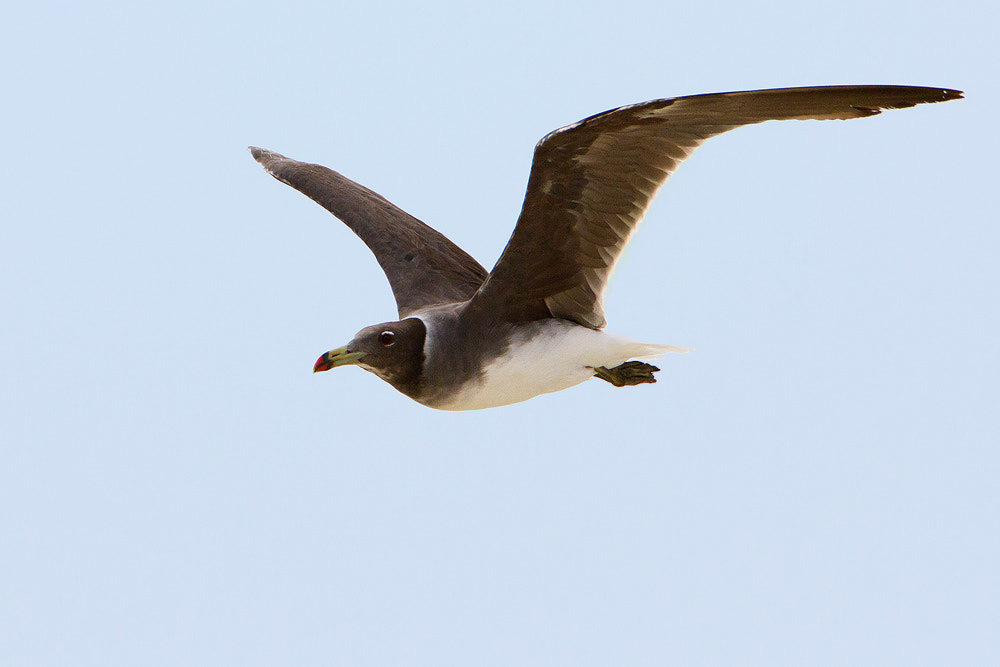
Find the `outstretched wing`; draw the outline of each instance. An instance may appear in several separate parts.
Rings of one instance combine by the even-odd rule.
[[[599,330],[605,323],[602,301],[605,286],[617,259],[657,191],[672,172],[706,139],[740,126],[771,120],[846,119],[872,116],[883,110],[962,98],[960,91],[937,88],[893,86],[837,86],[779,89],[699,95],[652,101],[604,112],[548,134],[536,146],[525,199],[517,225],[499,261],[470,305],[509,321],[530,320],[551,315]]]
[[[397,207],[378,194],[323,166],[295,161],[277,153],[250,146],[250,153],[272,176],[308,196],[341,220],[360,237],[373,253],[388,279],[395,298],[401,319],[423,307],[469,300],[482,284],[488,274],[481,265],[446,237]]]

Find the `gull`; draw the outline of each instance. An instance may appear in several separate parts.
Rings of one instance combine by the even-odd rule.
[[[773,120],[817,120],[865,118],[893,109],[962,98],[961,90],[903,86],[823,86],[706,94],[654,100],[602,112],[547,134],[536,145],[524,202],[512,236],[490,273],[452,241],[371,190],[323,166],[300,162],[261,148],[250,147],[251,154],[273,177],[305,194],[345,223],[369,247],[388,279],[397,305],[399,319],[365,327],[346,345],[324,353],[314,365],[314,373],[352,364],[370,371],[413,400],[437,410],[469,410],[503,406],[567,388],[596,377],[619,387],[655,382],[657,367],[646,362],[670,352],[687,352],[684,347],[643,343],[605,331],[604,292],[616,263],[660,186],[704,140],[738,127]]]

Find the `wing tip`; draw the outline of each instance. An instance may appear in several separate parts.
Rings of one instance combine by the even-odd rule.
[[[254,146],[248,146],[247,150],[248,150],[253,158],[259,163],[265,166],[270,162],[277,160],[285,159],[283,156],[272,151]]]
[[[927,91],[927,95],[914,101],[913,104],[932,103],[942,102],[964,98],[964,91],[940,87],[926,87],[922,88],[917,88],[917,90]]]
[[[267,173],[279,180],[289,185],[295,187],[282,172],[286,171],[282,167],[289,163],[293,164],[296,162],[276,152],[254,146],[248,146],[248,150],[253,158],[264,168]]]
[[[956,89],[923,87],[915,90],[925,94],[914,96],[908,99],[875,108],[869,109],[874,115],[885,109],[900,109],[913,107],[921,104],[936,103],[944,102],[964,98],[964,92]]]

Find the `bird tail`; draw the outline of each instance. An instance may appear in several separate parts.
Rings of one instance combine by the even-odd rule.
[[[657,358],[669,353],[687,353],[695,349],[693,347],[669,345],[646,344],[636,343],[632,352],[629,358],[642,359],[650,359]]]

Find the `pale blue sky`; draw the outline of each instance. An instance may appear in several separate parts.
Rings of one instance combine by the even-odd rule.
[[[491,6],[337,3],[23,3],[7,10],[0,42],[4,65],[0,326],[0,654],[5,665],[1000,665],[1000,552],[998,378],[997,9],[985,2],[884,3],[501,3]],[[514,226],[535,142],[546,132],[604,109],[658,97],[763,87],[888,82],[960,88],[968,99],[850,122],[770,123],[711,139],[665,186],[619,268],[608,296],[610,330],[655,342],[695,346],[695,353],[666,359],[657,385],[619,389],[597,382],[500,410],[454,414],[422,408],[357,368],[310,374],[316,356],[396,312],[388,286],[365,246],[316,204],[267,176],[244,149],[249,143],[331,167],[385,195],[492,266]]]

